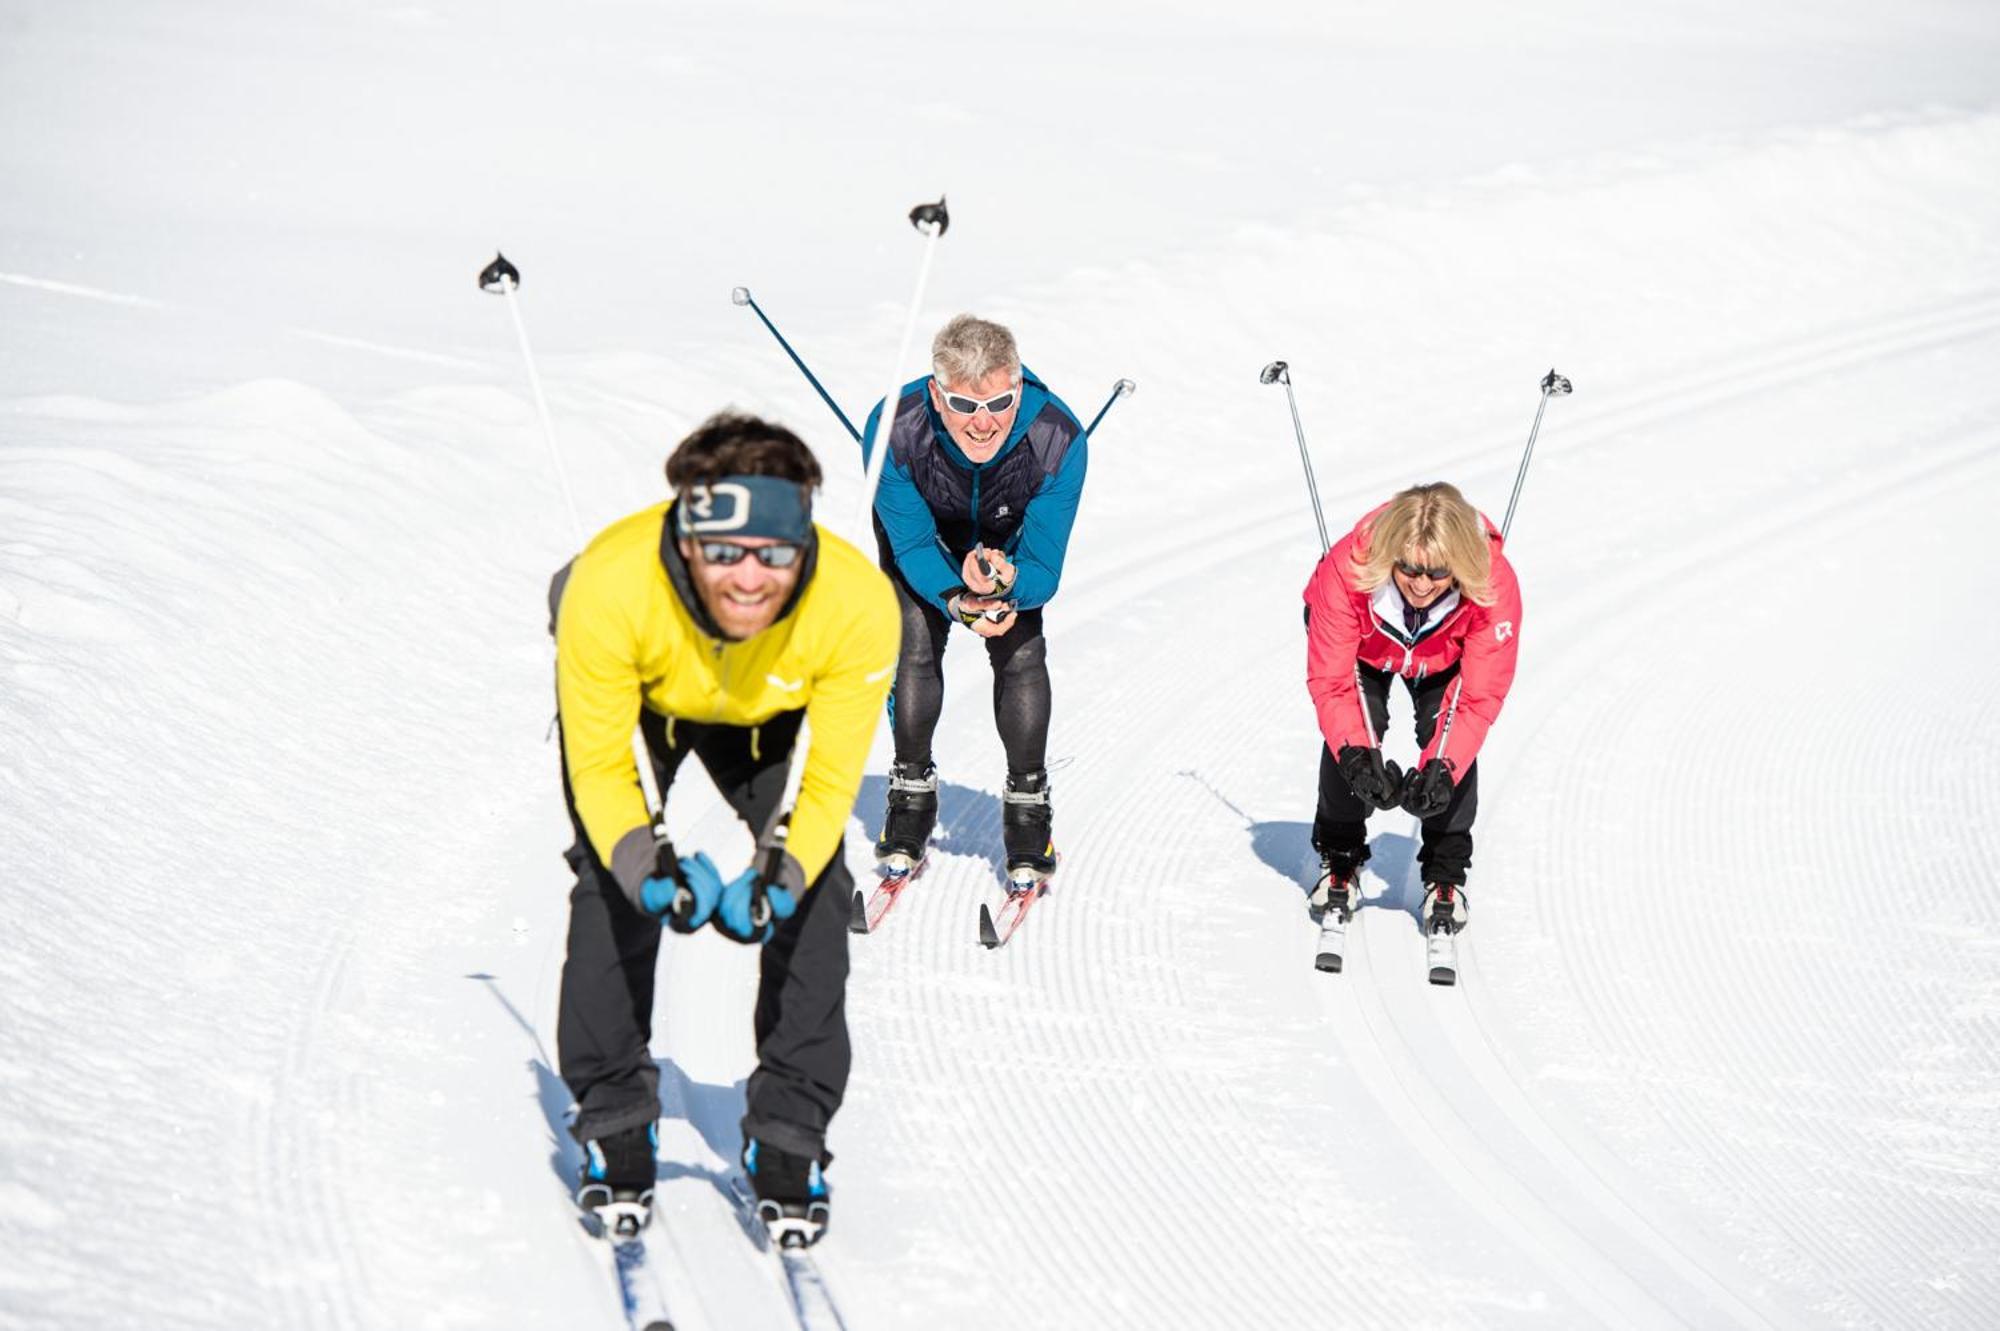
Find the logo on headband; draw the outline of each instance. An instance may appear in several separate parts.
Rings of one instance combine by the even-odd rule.
[[[765,475],[733,475],[708,483],[689,486],[675,505],[678,534],[686,537],[728,535],[801,543],[809,539],[812,531],[811,504],[807,488],[798,482]]]
[[[688,515],[685,522],[685,529],[694,533],[714,533],[739,531],[749,523],[752,497],[745,486],[728,482],[718,482],[712,485],[692,486],[688,496]]]

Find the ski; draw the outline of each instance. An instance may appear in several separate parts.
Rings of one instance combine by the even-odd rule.
[[[1345,944],[1349,918],[1343,911],[1328,908],[1321,916],[1321,926],[1315,958],[1315,968],[1321,972],[1337,973],[1343,970]]]
[[[1458,967],[1455,936],[1447,927],[1433,926],[1427,937],[1427,953],[1430,982],[1435,985],[1449,986],[1456,984]]]
[[[979,938],[982,945],[990,950],[1003,946],[1020,927],[1035,902],[1048,892],[1051,874],[1018,882],[1010,877],[1006,882],[1007,896],[997,916],[982,901],[979,914]]]
[[[728,1182],[739,1211],[739,1221],[759,1250],[773,1255],[800,1331],[845,1331],[846,1325],[830,1290],[802,1236],[795,1241],[792,1230],[779,1231],[760,1214],[758,1201],[746,1178],[732,1174]]]
[[[928,864],[927,854],[911,866],[905,856],[895,855],[884,861],[884,869],[872,894],[865,895],[859,888],[854,892],[850,912],[849,930],[854,933],[869,934],[878,929],[906,887],[923,874]]]
[[[1419,916],[1424,923],[1430,983],[1449,987],[1456,984],[1458,971],[1456,934],[1466,923],[1468,906],[1463,887],[1449,884],[1433,884],[1427,888]]]
[[[608,1237],[611,1244],[622,1304],[629,1327],[634,1331],[675,1331],[661,1291],[659,1275],[652,1262],[643,1233],[628,1236]]]

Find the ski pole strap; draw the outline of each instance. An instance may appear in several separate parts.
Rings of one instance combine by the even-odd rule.
[[[695,906],[694,894],[680,865],[678,855],[667,834],[664,822],[654,824],[655,858],[653,877],[674,882],[676,888],[666,913],[672,919],[683,923],[692,917]]]

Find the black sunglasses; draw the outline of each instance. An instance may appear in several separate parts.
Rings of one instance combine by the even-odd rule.
[[[1398,559],[1394,567],[1405,576],[1413,579],[1426,578],[1432,581],[1448,581],[1452,579],[1451,570],[1447,567],[1426,567],[1414,565]]]
[[[702,541],[697,544],[702,558],[707,563],[726,566],[738,564],[747,556],[754,555],[764,566],[772,568],[788,568],[797,561],[801,553],[801,545],[782,543],[767,546],[751,547],[724,541]]]

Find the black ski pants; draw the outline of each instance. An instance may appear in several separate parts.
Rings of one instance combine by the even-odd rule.
[[[1013,627],[1001,636],[982,639],[993,670],[993,706],[997,729],[1006,754],[1010,778],[1044,769],[1052,702],[1041,607],[1019,613]],[[898,597],[902,620],[902,644],[890,705],[896,762],[920,767],[931,762],[933,740],[943,706],[943,658],[952,625],[944,612],[917,597],[889,564],[889,569]]]
[[[1425,882],[1464,886],[1471,861],[1473,842],[1471,832],[1477,808],[1477,761],[1459,774],[1451,802],[1443,812],[1423,821],[1418,862],[1423,866]],[[1338,857],[1365,858],[1366,820],[1373,807],[1354,794],[1339,769],[1331,749],[1323,743],[1318,784],[1318,802],[1312,837],[1316,851]],[[1438,712],[1459,672],[1455,667],[1424,680],[1404,681],[1414,704],[1418,745],[1428,745],[1438,723]],[[1376,734],[1386,732],[1390,673],[1363,666],[1360,671],[1361,687]]]
[[[578,819],[564,761],[564,789],[576,840],[565,856],[578,877],[571,899],[567,955],[562,974],[557,1039],[560,1072],[580,1107],[572,1132],[583,1142],[653,1121],[660,1113],[657,1067],[650,1052],[656,966],[663,926],[634,907],[598,858]],[[843,999],[849,969],[847,911],[853,887],[841,847],[790,918],[780,923],[760,954],[761,974],[753,1021],[758,1063],[748,1082],[743,1132],[798,1155],[824,1158],[824,1135],[842,1100],[852,1060]],[[663,798],[686,755],[696,753],[724,798],[755,834],[762,832],[779,804],[803,713],[793,711],[755,728],[674,722],[644,712],[641,725]]]

